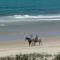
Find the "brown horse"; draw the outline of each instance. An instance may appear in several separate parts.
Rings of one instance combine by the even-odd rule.
[[[34,47],[38,41],[39,45],[42,43],[42,39],[35,40],[34,38]]]
[[[36,43],[39,42],[39,46],[42,41],[41,40],[43,39],[40,39],[36,40],[38,39],[33,39],[26,37],[25,40],[28,40],[29,46],[30,46],[33,41],[34,43],[34,47]]]
[[[42,41],[41,40],[43,39],[38,39],[38,35],[37,34],[34,40],[34,45],[38,42],[39,42],[39,46]]]

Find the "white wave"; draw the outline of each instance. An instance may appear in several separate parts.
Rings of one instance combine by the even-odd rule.
[[[25,15],[14,15],[15,18],[42,18],[40,19],[47,18],[60,18],[60,15],[39,15],[35,16]]]
[[[0,24],[0,26],[7,26],[4,24]]]
[[[51,21],[60,20],[60,15],[39,15],[35,16],[29,15],[14,15],[12,16],[6,16],[0,17],[0,23],[5,23],[18,22],[22,22],[20,21],[25,22],[31,22],[34,21],[32,22],[37,21],[35,22],[40,21]]]

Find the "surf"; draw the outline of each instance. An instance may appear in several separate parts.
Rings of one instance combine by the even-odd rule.
[[[4,16],[0,17],[0,23],[7,23],[20,22],[32,22],[45,21],[58,21],[59,20],[60,22],[60,14],[58,15],[34,15],[36,16],[32,15],[16,15],[8,16]]]

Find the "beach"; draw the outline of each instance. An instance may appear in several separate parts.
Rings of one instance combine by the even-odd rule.
[[[47,54],[49,55],[50,54],[54,56],[58,54],[59,54],[60,54],[60,1],[58,0],[0,0],[0,57],[10,56],[14,56],[17,57],[17,56],[15,55],[24,54],[31,54],[35,55],[32,53],[36,53],[43,54],[43,56]],[[33,46],[33,42],[30,47],[27,40],[26,42],[25,39],[25,38],[30,36],[32,33],[32,37],[35,38],[37,34],[39,39],[40,39],[41,37],[42,41],[40,45],[37,42],[35,46]],[[2,60],[12,60],[8,58],[10,57],[6,58],[8,59],[4,58],[0,58]],[[21,57],[25,60],[27,59],[23,58],[26,56]],[[17,59],[16,59],[13,57],[14,59],[15,60],[19,60]],[[41,58],[41,54],[40,57],[38,58]],[[59,56],[60,56],[60,55],[57,55]],[[45,60],[47,60],[46,58]],[[19,58],[19,55],[18,57]],[[34,59],[34,56],[33,57]]]
[[[28,42],[24,40],[14,40],[16,41],[12,40],[14,41],[1,42],[0,43],[0,57],[9,56],[13,56],[17,54],[25,54],[36,53],[45,54],[49,54],[54,55],[59,53],[60,51],[60,42],[59,44],[60,40],[59,41],[60,37],[47,37],[45,38],[46,37],[42,38],[42,43],[39,47],[39,44],[37,42],[36,46],[30,46],[29,48]]]

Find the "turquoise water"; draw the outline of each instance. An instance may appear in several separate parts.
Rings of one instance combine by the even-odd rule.
[[[33,34],[35,36],[37,34],[41,37],[56,36],[60,36],[60,0],[0,0],[0,41],[9,40],[22,39],[26,38],[24,37],[30,34]]]
[[[0,15],[16,15],[21,14],[19,15],[23,14],[22,15],[28,14],[32,15],[33,13],[33,15],[44,14],[56,14],[54,13],[59,14],[60,12],[60,0],[0,0]]]

